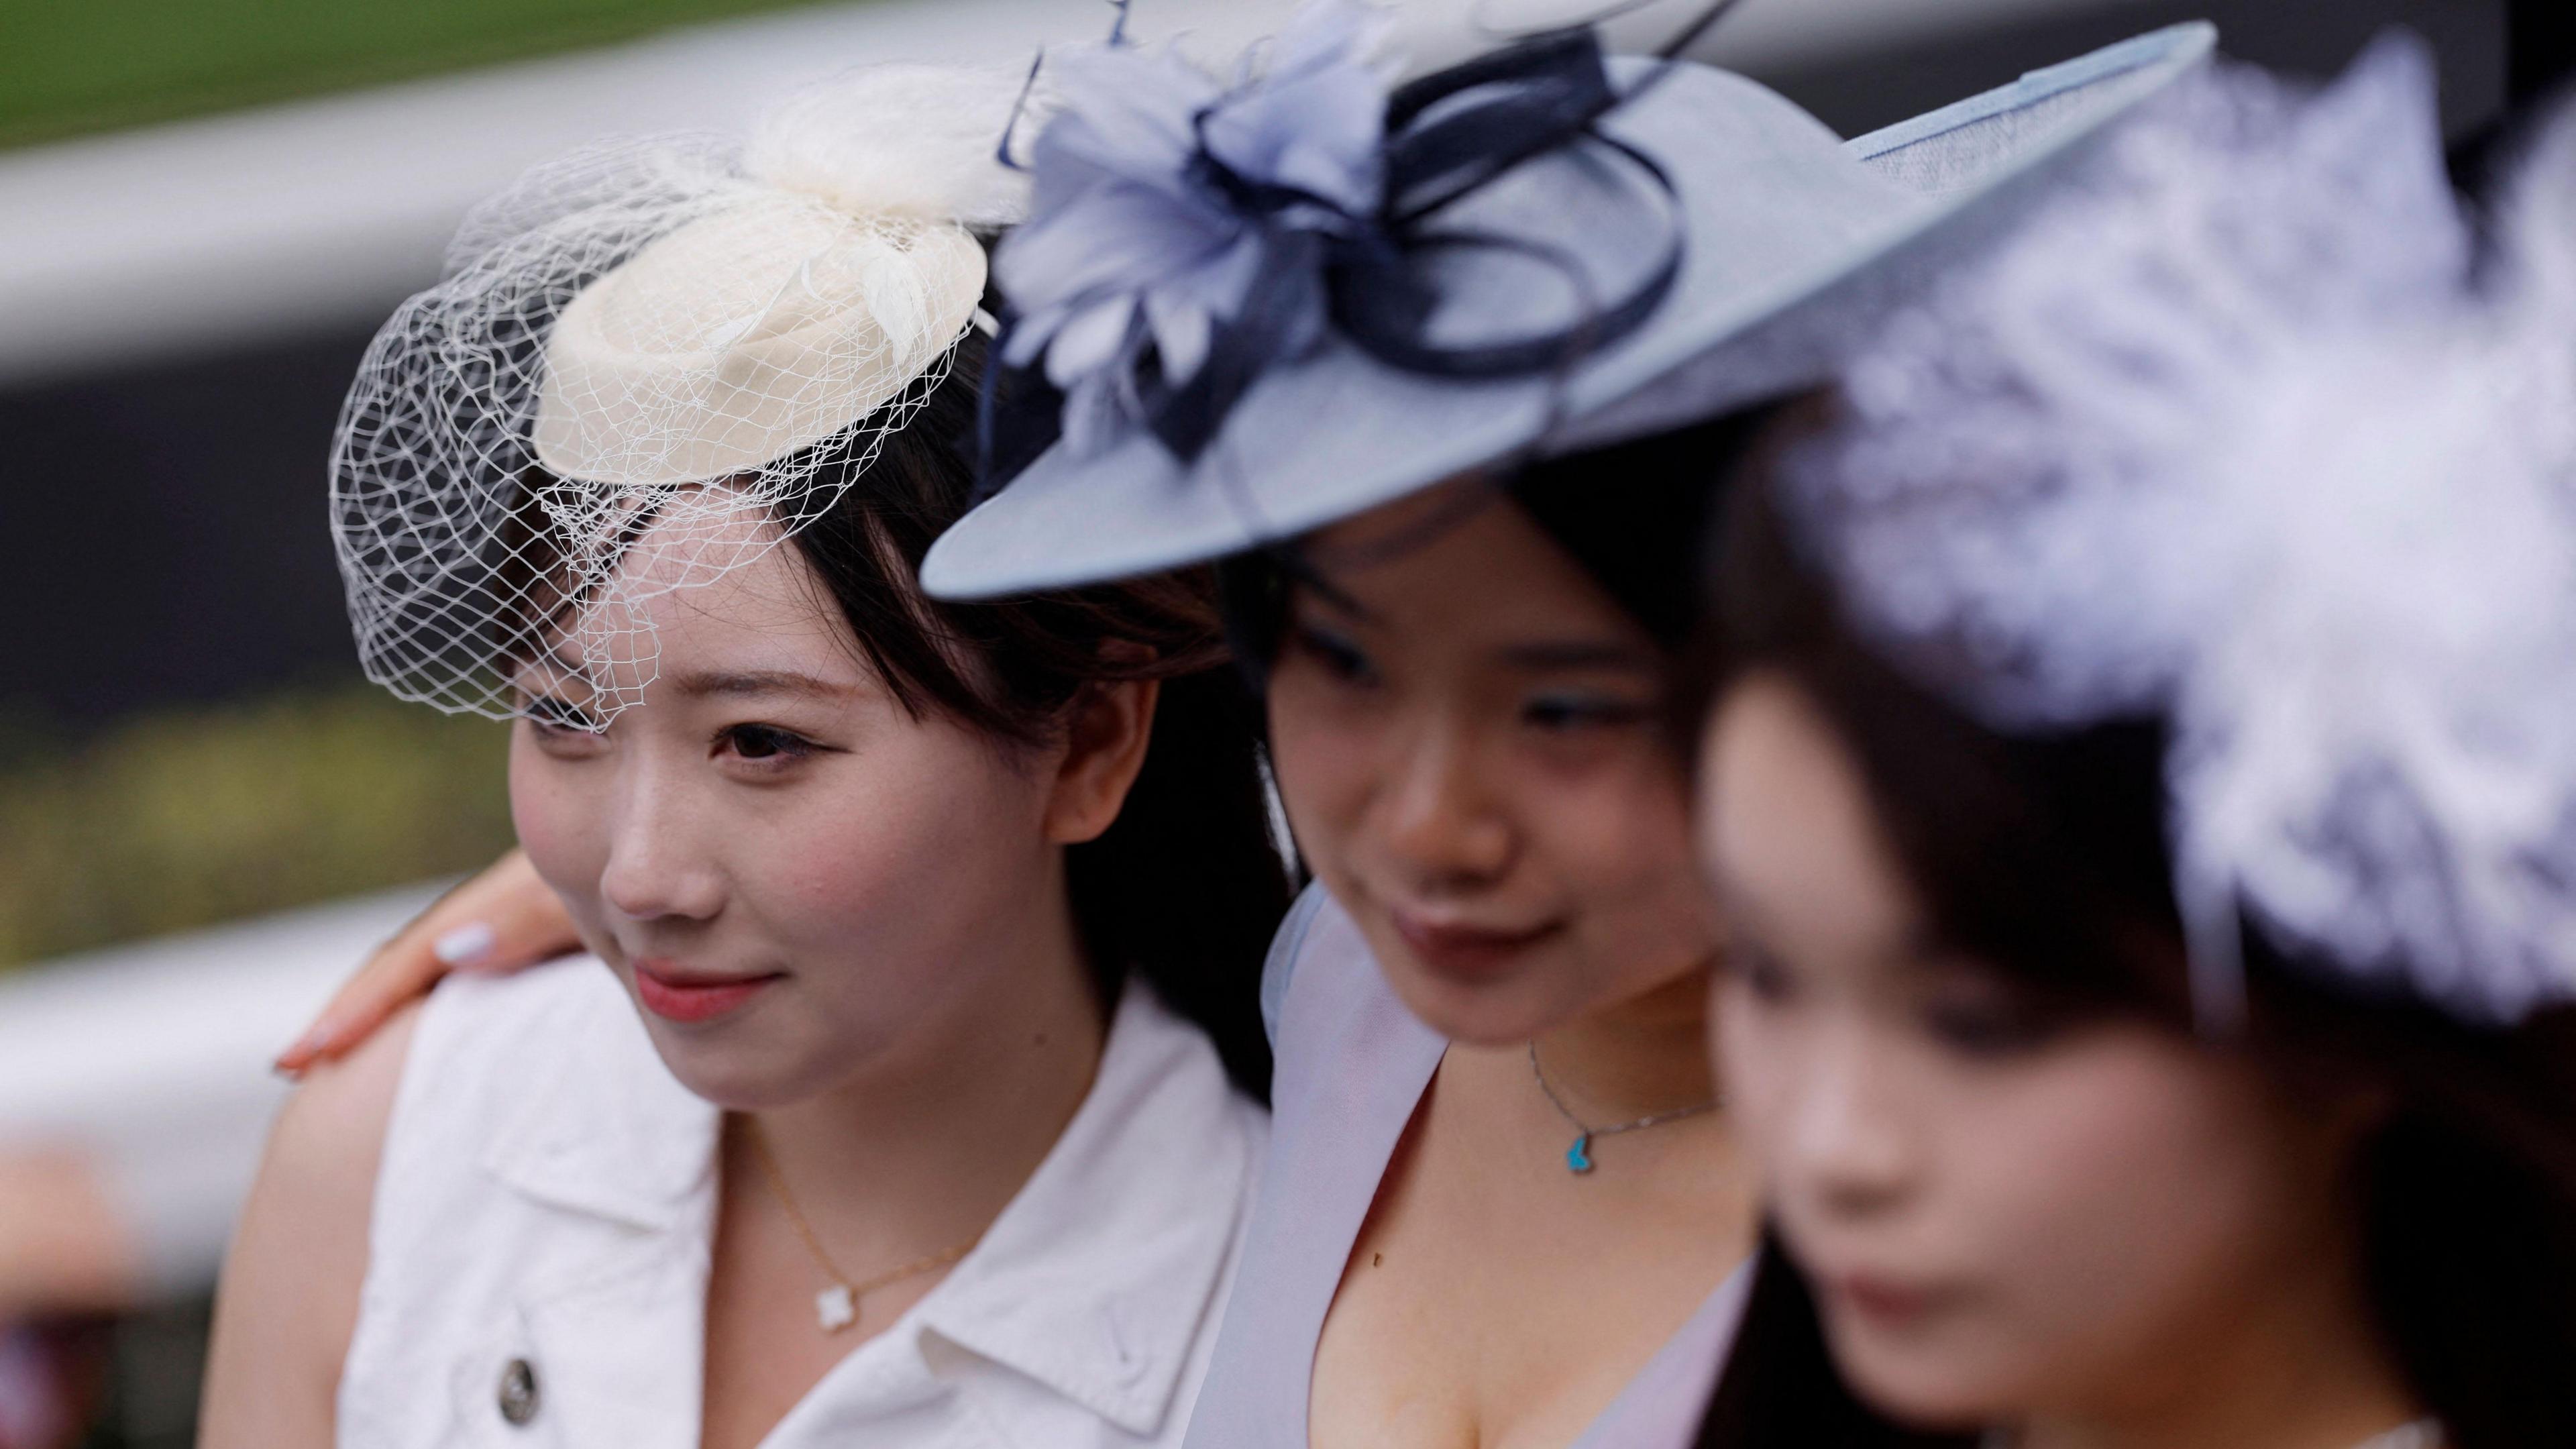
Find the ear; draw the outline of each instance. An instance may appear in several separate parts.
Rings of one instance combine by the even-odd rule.
[[[1098,838],[1115,821],[1144,763],[1159,695],[1159,681],[1131,680],[1088,684],[1071,712],[1065,749],[1045,817],[1046,839],[1055,844],[1078,844]]]

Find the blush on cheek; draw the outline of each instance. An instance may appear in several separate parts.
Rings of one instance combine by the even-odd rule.
[[[1977,1330],[1944,1369],[1960,1390],[2075,1405],[2152,1377],[2226,1339],[2229,1325],[2274,1261],[2297,1256],[2296,1233],[2285,1233],[2290,1153],[2259,1086],[2231,1066],[2160,1030],[2124,1027],[2103,1031],[1963,1109],[1978,1125],[1951,1135],[1955,1212],[1944,1216],[1973,1278],[1982,1279]]]
[[[510,753],[509,792],[513,823],[519,844],[540,877],[567,899],[585,897],[595,891],[604,863],[604,824],[593,804],[559,777],[559,769],[526,740],[526,726],[517,726]]]
[[[1722,970],[1712,975],[1708,996],[1709,1019],[1706,1029],[1715,1077],[1736,1130],[1745,1134],[1759,1161],[1770,1161],[1766,1137],[1777,1115],[1769,1089],[1785,1081],[1786,1065],[1765,1065],[1772,1042],[1755,1024],[1757,1006],[1739,977]]]
[[[776,883],[779,898],[799,920],[829,920],[844,916],[867,917],[883,907],[888,897],[903,894],[902,882],[888,878],[902,862],[888,862],[882,842],[870,833],[845,829],[802,832],[796,838],[768,841],[765,853],[774,852],[777,865],[768,878]]]
[[[1328,880],[1338,874],[1346,856],[1350,823],[1366,798],[1370,755],[1361,740],[1343,741],[1340,749],[1311,716],[1316,712],[1300,707],[1294,700],[1283,701],[1274,685],[1269,708],[1273,770],[1283,812],[1310,868]]]

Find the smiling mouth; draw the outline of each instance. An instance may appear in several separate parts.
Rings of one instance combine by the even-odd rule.
[[[1956,1294],[1945,1290],[1908,1285],[1877,1275],[1855,1274],[1831,1277],[1825,1286],[1833,1302],[1871,1327],[1884,1331],[1901,1331],[1919,1325],[1954,1301]]]
[[[1488,981],[1512,969],[1531,949],[1557,936],[1563,929],[1560,922],[1523,930],[1500,930],[1449,922],[1434,922],[1390,906],[1387,918],[1409,951],[1433,973],[1464,982]]]
[[[674,1023],[693,1024],[715,1020],[742,1008],[769,986],[785,978],[783,972],[751,976],[720,976],[682,971],[672,963],[639,960],[633,963],[637,995],[647,1012]]]

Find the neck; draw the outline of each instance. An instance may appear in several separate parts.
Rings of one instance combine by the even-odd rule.
[[[2124,1374],[2117,1402],[2033,1416],[2011,1442],[2019,1449],[2354,1449],[2426,1413],[2369,1327],[2371,1316],[2350,1264],[2358,1260],[2349,1236],[2329,1219],[2311,1239],[2310,1270],[2288,1282],[2272,1281],[2261,1292],[2232,1299],[2175,1341],[2190,1344],[2187,1360],[2168,1370]]]
[[[805,1216],[844,1252],[899,1258],[935,1251],[976,1236],[1010,1202],[1056,1142],[1091,1088],[1104,1044],[1106,1024],[1080,952],[1069,906],[1058,888],[1056,907],[981,947],[1016,959],[981,976],[1008,988],[954,1000],[837,1086],[817,1096],[751,1114]],[[727,1172],[742,1170],[741,1153],[727,1153]]]
[[[1599,1125],[1692,1106],[1712,1100],[1715,1088],[1708,1057],[1706,974],[1695,970],[1636,997],[1605,1005],[1543,1034],[1534,1043],[1550,1082],[1575,1105],[1599,1115]]]

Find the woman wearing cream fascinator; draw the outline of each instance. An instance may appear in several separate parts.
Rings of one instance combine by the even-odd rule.
[[[332,517],[362,662],[404,697],[511,719],[511,798],[527,858],[596,959],[447,985],[347,1061],[312,1075],[279,1123],[224,1279],[205,1422],[209,1446],[700,1445],[1177,1444],[1225,1298],[1266,1133],[1257,961],[1287,899],[1249,724],[1202,574],[959,607],[928,600],[914,574],[933,537],[969,505],[987,240],[1022,210],[1024,183],[993,159],[1019,78],[925,67],[875,67],[786,101],[742,147],[693,138],[604,147],[540,170],[465,223],[443,280],[387,323],[351,391],[333,461]]]

